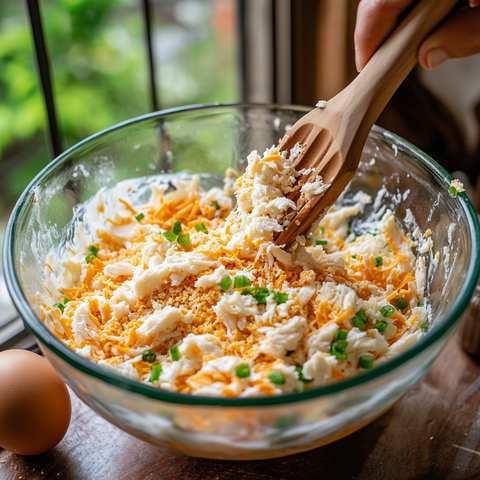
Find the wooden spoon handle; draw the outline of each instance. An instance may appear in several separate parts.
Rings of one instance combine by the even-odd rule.
[[[459,0],[420,0],[408,14],[396,29],[378,49],[362,71],[356,78],[342,93],[348,90],[349,95],[347,101],[351,104],[352,95],[357,91],[363,102],[370,101],[370,111],[364,119],[368,125],[368,118],[373,118],[371,125],[375,122],[389,100],[412,69],[416,64],[419,47],[428,35],[451,11]]]

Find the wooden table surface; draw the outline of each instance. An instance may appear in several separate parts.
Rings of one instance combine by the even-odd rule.
[[[32,457],[18,456],[0,449],[0,480],[58,479],[73,480],[130,480],[143,479],[208,480],[241,479],[253,480],[282,479],[355,479],[359,480],[430,479],[439,480],[480,479],[480,363],[464,353],[454,337],[449,343],[426,376],[392,409],[374,422],[346,438],[309,452],[272,460],[245,462],[232,462],[192,458],[151,445],[135,438],[113,426],[97,415],[72,394],[73,410],[71,425],[65,437],[59,445],[48,453]]]

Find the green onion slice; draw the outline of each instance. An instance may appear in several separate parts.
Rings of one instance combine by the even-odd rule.
[[[143,352],[142,356],[142,360],[149,363],[153,363],[155,361],[156,357],[156,353],[152,350],[147,350]]]
[[[373,355],[361,355],[359,359],[359,365],[360,367],[365,369],[369,369],[373,367],[374,358]]]
[[[458,193],[457,189],[452,185],[453,186],[450,186],[449,190],[449,194],[453,197],[457,197]]]
[[[296,366],[295,369],[297,373],[298,377],[299,380],[304,383],[309,383],[313,381],[313,379],[306,379],[303,375],[303,367],[299,366]]]
[[[375,266],[377,267],[377,268],[383,265],[383,257],[379,256],[374,259]]]
[[[407,308],[409,304],[408,303],[405,299],[401,298],[399,298],[396,302],[396,307],[400,309],[400,310],[404,310]]]
[[[351,320],[354,325],[361,330],[364,330],[368,322],[365,311],[361,308]]]
[[[383,320],[381,321],[376,323],[373,328],[377,329],[378,331],[382,333],[385,332],[385,331],[388,326],[388,322]]]
[[[97,256],[93,253],[89,253],[85,258],[87,264],[89,264],[97,258]]]
[[[265,304],[266,302],[266,297],[270,295],[270,291],[265,287],[252,287],[246,289],[242,291],[242,295],[246,295],[249,294],[253,296],[257,301],[257,302],[261,304]]]
[[[95,257],[98,253],[100,249],[100,248],[93,245],[90,245],[88,249],[89,253],[95,255]]]
[[[389,318],[392,316],[395,311],[395,308],[391,305],[389,304],[382,307],[381,306],[380,312],[384,317]]]
[[[189,247],[191,243],[189,233],[183,235],[181,234],[179,235],[177,240],[180,245],[185,249]]]
[[[305,240],[308,241],[312,240],[311,239],[311,235],[307,235],[306,237],[305,235]]]
[[[174,347],[170,349],[170,354],[173,362],[174,361],[178,361],[180,358],[180,354],[179,350],[177,346]]]
[[[221,208],[218,202],[219,201],[215,201],[214,200],[213,205],[216,210],[220,210]]]
[[[348,343],[347,341],[343,340],[335,340],[331,345],[331,354],[335,356],[336,356],[337,359],[341,361],[346,359],[347,353],[346,355],[346,350]]]
[[[248,364],[240,364],[235,368],[236,376],[239,378],[246,378],[250,376],[250,369]]]
[[[421,303],[417,304],[417,307],[419,307],[423,308],[424,306],[424,304],[419,304]]]
[[[355,259],[357,258],[357,254],[355,254],[351,255],[352,258]]]
[[[279,304],[286,303],[288,299],[289,295],[288,293],[283,293],[275,291],[272,292],[275,301]]]
[[[174,223],[172,230],[172,233],[178,236],[179,235],[181,234],[182,230],[182,225],[180,221],[178,220],[177,219]]]
[[[325,245],[329,242],[326,240],[316,240],[316,245]]]
[[[134,217],[137,221],[141,221],[145,216],[143,212],[140,213]]]
[[[234,288],[240,288],[249,287],[251,286],[251,282],[246,276],[242,275],[239,275],[234,277]]]
[[[428,328],[429,324],[428,320],[427,322],[426,320],[424,323],[420,325],[421,330],[422,329],[424,329]]]
[[[200,223],[195,226],[195,230],[198,232],[202,232],[206,234],[208,234],[208,231],[204,223]]]
[[[167,230],[161,230],[160,233],[161,234],[168,240],[171,242],[173,242],[177,240],[178,236],[179,235],[175,234],[174,233]]]
[[[54,309],[55,308],[58,308],[62,313],[64,312],[64,308],[65,308],[63,304],[59,303],[57,303],[53,304]]]
[[[325,231],[323,226],[322,228],[320,225],[319,230],[320,234],[324,234]]]
[[[231,277],[227,276],[229,277],[225,277],[219,284],[219,285],[224,292],[228,291],[232,283]]]
[[[152,383],[158,380],[162,371],[162,365],[160,364],[155,364],[157,365],[153,365],[150,377],[148,381]]]
[[[338,329],[336,335],[336,340],[344,340],[347,338],[349,331],[344,329]]]
[[[251,288],[247,288],[242,291],[242,295],[245,295],[250,294],[254,296],[260,294],[269,296],[270,292],[267,287],[249,287]]]
[[[286,381],[285,377],[279,372],[273,370],[269,372],[268,377],[271,382],[276,385],[280,385],[285,383]]]
[[[66,297],[64,299],[64,305],[65,305],[71,301]]]
[[[376,235],[377,237],[377,233],[373,232],[369,232],[371,231],[367,232],[369,234],[375,237]]]

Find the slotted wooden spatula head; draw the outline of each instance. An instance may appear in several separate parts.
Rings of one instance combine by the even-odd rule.
[[[330,208],[349,183],[356,170],[370,129],[393,94],[416,64],[418,49],[425,38],[450,12],[458,0],[420,0],[378,50],[366,66],[353,82],[323,106],[313,110],[303,117],[287,132],[280,145],[280,150],[289,152],[297,143],[303,147],[302,153],[295,159],[294,164],[297,170],[305,169],[305,173],[298,177],[294,190],[288,197],[296,203],[296,210],[290,213],[290,223],[276,239],[276,244],[289,248],[294,242],[298,235],[305,235],[309,233],[314,223]],[[311,197],[301,193],[302,186],[309,182],[315,182],[320,177],[325,187],[322,192]]]

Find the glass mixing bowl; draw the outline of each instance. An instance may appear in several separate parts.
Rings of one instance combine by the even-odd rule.
[[[457,322],[468,305],[478,277],[479,227],[474,209],[464,194],[454,198],[449,195],[450,175],[412,144],[375,126],[369,136],[358,171],[341,201],[346,202],[360,189],[373,197],[383,187],[387,188],[382,203],[394,210],[400,223],[404,223],[406,209],[410,209],[422,231],[431,228],[434,249],[426,254],[431,325],[426,335],[410,349],[387,363],[348,380],[304,392],[273,397],[237,399],[189,396],[163,391],[118,375],[78,356],[46,329],[40,320],[36,294],[41,291],[45,259],[42,252],[61,247],[75,206],[91,197],[103,186],[109,187],[124,179],[187,169],[194,173],[208,172],[221,179],[227,166],[243,171],[247,154],[254,149],[260,151],[278,142],[287,128],[309,110],[303,107],[241,104],[200,106],[163,111],[128,121],[92,136],[65,152],[45,168],[33,181],[18,201],[7,228],[4,251],[7,286],[18,310],[46,356],[73,391],[96,412],[125,431],[149,442],[191,455],[221,459],[262,459],[296,453],[334,441],[369,423],[397,402],[425,373],[453,333]],[[410,225],[404,225],[405,231],[411,231]]]

